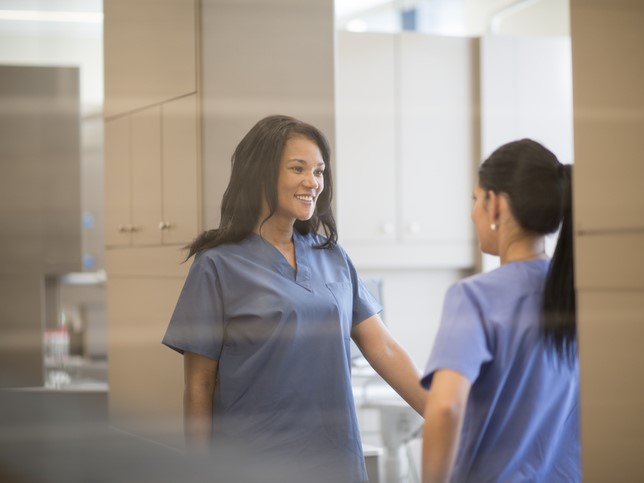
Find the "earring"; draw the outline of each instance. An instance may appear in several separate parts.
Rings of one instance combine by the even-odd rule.
[[[497,227],[496,223],[491,223],[490,227],[492,231],[496,231]]]

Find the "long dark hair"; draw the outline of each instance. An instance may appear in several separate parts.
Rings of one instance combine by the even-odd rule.
[[[523,139],[502,145],[487,158],[479,168],[479,184],[483,190],[507,194],[513,216],[523,229],[542,235],[553,233],[560,227],[558,240],[550,265],[544,290],[542,321],[542,332],[549,346],[560,356],[573,360],[576,355],[576,308],[574,266],[572,204],[572,166],[560,163],[554,154],[542,145],[530,139]]]
[[[188,247],[189,251],[187,259],[202,251],[222,244],[239,242],[252,233],[260,217],[263,195],[267,201],[269,213],[264,222],[273,215],[277,207],[277,183],[282,153],[288,140],[294,137],[302,136],[314,142],[318,147],[325,164],[324,175],[324,189],[318,198],[313,216],[308,220],[295,220],[294,229],[303,234],[315,232],[322,226],[327,239],[316,248],[329,248],[337,243],[337,229],[332,210],[333,186],[329,144],[323,133],[312,125],[291,117],[282,115],[272,115],[259,120],[244,137],[235,150],[231,160],[232,166],[230,181],[222,199],[221,208],[221,218],[219,228],[202,232]]]

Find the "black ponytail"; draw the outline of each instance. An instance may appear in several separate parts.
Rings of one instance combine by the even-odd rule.
[[[559,236],[549,269],[544,290],[542,328],[543,334],[550,347],[554,349],[557,354],[572,362],[577,355],[576,336],[576,299],[574,269],[574,254],[572,196],[572,165],[560,165],[559,169],[563,186],[563,216]]]

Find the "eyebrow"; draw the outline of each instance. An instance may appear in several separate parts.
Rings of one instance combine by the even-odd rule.
[[[288,159],[287,162],[297,162],[301,164],[307,164],[309,163],[305,160],[298,158],[290,158],[292,159]],[[317,167],[326,166],[326,165],[323,161],[319,161],[321,162],[317,163]]]

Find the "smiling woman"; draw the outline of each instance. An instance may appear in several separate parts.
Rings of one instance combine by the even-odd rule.
[[[162,343],[184,355],[185,376],[184,409],[188,445],[213,457],[228,470],[250,471],[234,481],[325,482],[349,483],[367,479],[351,384],[351,338],[375,370],[419,412],[424,404],[424,391],[417,383],[418,374],[411,360],[388,332],[378,314],[383,309],[365,287],[346,252],[339,246],[332,209],[330,150],[325,137],[317,128],[291,117],[275,115],[260,120],[240,142],[232,158],[232,175],[222,203],[220,228],[205,232],[190,247],[189,256],[195,257]],[[260,462],[261,467],[249,468],[249,462]],[[261,471],[261,477],[255,479],[254,470]]]

